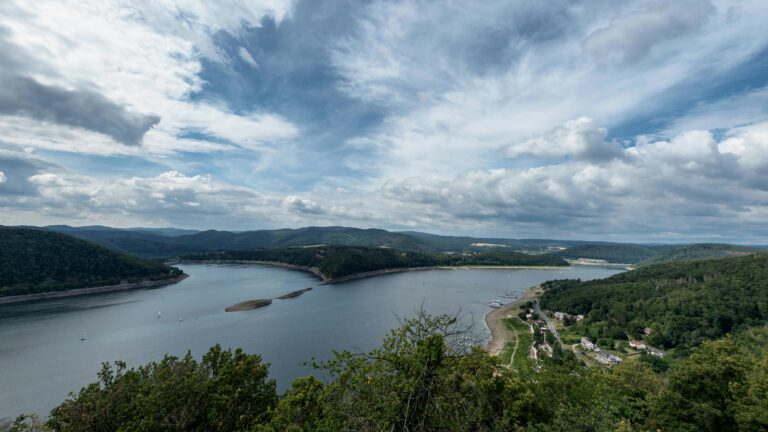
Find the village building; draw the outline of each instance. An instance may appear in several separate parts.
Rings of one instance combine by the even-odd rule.
[[[595,355],[595,359],[599,362],[603,364],[610,365],[621,363],[623,360],[619,357],[601,349],[597,349],[597,351]]]
[[[584,315],[580,314],[576,316],[576,321],[578,322],[584,319]]]
[[[645,327],[643,330],[643,333],[646,335],[651,335],[653,333],[653,329],[649,327]]]
[[[629,342],[629,346],[635,349],[640,350],[645,350],[647,346],[646,345],[646,344],[641,341],[635,340],[630,340]]]
[[[667,353],[659,349],[651,347],[647,347],[646,351],[651,355],[653,356],[660,357],[665,357]]]

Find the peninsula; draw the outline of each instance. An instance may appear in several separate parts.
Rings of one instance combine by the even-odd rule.
[[[13,303],[44,299],[162,286],[183,280],[186,276],[180,269],[164,265],[158,262],[131,256],[111,250],[87,241],[63,234],[36,229],[0,227],[0,304]]]
[[[337,283],[367,277],[396,272],[441,268],[481,268],[490,269],[513,268],[568,268],[568,263],[560,257],[549,255],[531,255],[507,251],[491,251],[468,254],[447,254],[407,251],[385,248],[344,246],[320,246],[312,247],[224,251],[193,254],[182,256],[182,262],[234,263],[239,264],[249,263],[274,265],[311,272],[325,283]]]

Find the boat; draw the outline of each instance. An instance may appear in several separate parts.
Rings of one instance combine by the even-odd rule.
[[[500,300],[496,299],[489,302],[488,305],[493,308],[500,308],[504,306],[504,303]]]

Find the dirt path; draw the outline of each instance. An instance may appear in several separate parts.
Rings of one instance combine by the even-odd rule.
[[[502,366],[508,367],[506,368],[511,368],[513,363],[520,343],[520,339],[517,334],[516,331],[514,335],[515,341],[515,345],[508,364]],[[509,330],[507,333],[510,334]]]

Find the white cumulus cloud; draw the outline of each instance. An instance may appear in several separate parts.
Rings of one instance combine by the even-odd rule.
[[[599,126],[593,119],[584,117],[569,121],[545,135],[505,147],[505,154],[511,157],[534,156],[549,158],[558,158],[568,156],[578,159],[597,160],[611,159],[620,156],[622,152],[620,145],[614,142],[605,142],[608,132],[606,128]]]

